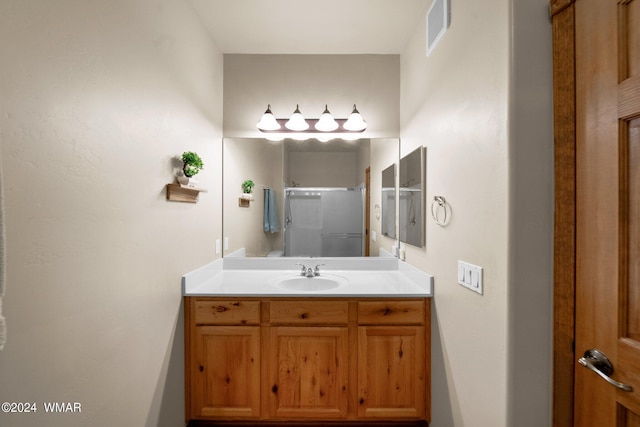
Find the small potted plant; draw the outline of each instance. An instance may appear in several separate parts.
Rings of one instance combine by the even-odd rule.
[[[243,191],[243,193],[242,198],[248,200],[253,200],[252,190],[255,185],[253,181],[249,179],[250,180],[246,180],[241,184]]]
[[[199,171],[203,169],[204,164],[202,160],[198,154],[194,152],[190,151],[185,151],[180,158],[183,163],[182,171],[177,175],[178,182],[185,185],[193,183],[192,177],[199,173]]]
[[[187,177],[191,177],[197,174],[202,169],[204,165],[201,158],[198,154],[194,152],[189,151],[183,153],[181,159],[183,162],[183,172]]]

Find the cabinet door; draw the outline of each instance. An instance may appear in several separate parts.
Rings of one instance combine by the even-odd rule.
[[[223,417],[259,417],[260,411],[260,326],[200,326],[195,328],[193,347],[193,361],[191,365],[192,387],[191,393],[192,413],[200,418]]]
[[[348,350],[348,329],[344,327],[272,327],[270,335],[270,397],[270,416],[288,418],[343,418],[347,416]]]
[[[360,326],[358,330],[358,417],[387,419],[402,418],[420,418],[424,417],[425,401],[425,346],[423,326]]]

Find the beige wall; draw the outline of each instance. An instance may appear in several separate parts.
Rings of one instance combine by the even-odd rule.
[[[371,155],[370,140],[365,144],[358,144],[357,159],[357,163],[356,168],[357,172],[356,181],[358,185],[365,183],[366,179],[366,168],[370,167],[371,161]]]
[[[3,0],[0,4],[0,135],[4,175],[7,242],[7,290],[3,309],[8,325],[8,341],[0,356],[0,394],[2,401],[35,402],[40,406],[35,414],[0,414],[2,426],[146,426],[180,426],[184,420],[183,345],[180,275],[215,259],[215,240],[221,238],[221,217],[222,57],[189,6],[178,0],[120,0],[93,2],[78,0],[40,1]],[[206,167],[198,176],[201,186],[209,189],[196,205],[165,201],[165,185],[174,180],[174,157],[189,149],[200,153]],[[41,403],[49,401],[82,403],[81,414],[46,415]]]
[[[509,366],[508,392],[511,397],[507,424],[531,427],[551,424],[552,395],[553,271],[554,161],[552,121],[552,34],[547,1],[514,0],[511,7],[512,25],[519,30],[514,32],[511,43],[512,55],[510,74],[511,80],[509,146],[510,170],[509,210],[510,244],[508,344]]]
[[[283,250],[283,231],[275,233],[264,232],[264,187],[274,188],[277,194],[281,230],[283,230],[283,179],[282,175],[283,147],[283,142],[270,142],[263,139],[235,138],[224,138],[224,237],[228,238],[229,248],[223,252],[227,254],[242,248],[246,249],[246,256],[265,256],[269,251],[277,249]],[[242,193],[241,183],[248,179],[254,180],[255,186],[253,190],[254,200],[249,203],[249,207],[239,207],[239,198]]]
[[[319,118],[326,103],[335,118],[346,118],[351,112],[354,103],[369,126],[361,137],[397,137],[399,130],[399,90],[400,78],[399,55],[242,55],[224,54],[224,129],[225,137],[257,137],[261,136],[255,125],[269,103],[276,118],[289,118],[298,103],[302,113],[309,118]]]
[[[452,24],[430,57],[425,57],[425,20],[421,22],[401,58],[401,150],[403,156],[422,144],[427,147],[427,223],[426,248],[405,247],[407,261],[435,275],[432,358],[433,427],[468,426],[517,427],[550,425],[552,200],[551,63],[550,27],[546,1],[452,1]],[[480,296],[458,285],[456,276],[458,259],[484,267],[484,294]],[[438,227],[429,215],[431,202],[436,195],[444,196],[453,210],[449,226]]]
[[[289,153],[289,175],[287,181],[289,184],[294,181],[304,187],[355,187],[361,183],[357,179],[361,172],[358,168],[358,157],[356,152],[301,152],[298,151]]]

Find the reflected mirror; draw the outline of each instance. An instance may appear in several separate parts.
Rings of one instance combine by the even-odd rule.
[[[368,222],[365,217],[365,189],[368,185],[367,169],[370,168],[371,181],[377,190],[371,193],[373,205],[381,202],[373,194],[379,194],[381,169],[378,165],[397,161],[399,149],[398,139],[345,141],[339,139],[323,142],[314,139],[301,141],[287,139],[275,142],[260,138],[223,138],[223,216],[224,256],[242,255],[250,257],[303,256],[364,256]],[[252,180],[255,185],[250,196],[243,195],[242,182]],[[377,141],[379,149],[372,149]]]
[[[385,236],[392,238],[396,238],[396,164],[394,163],[382,171],[382,196],[381,233]]]
[[[426,187],[425,182],[426,148],[420,147],[401,159],[400,158],[399,183],[399,240],[414,246],[423,247],[425,243],[425,193]]]

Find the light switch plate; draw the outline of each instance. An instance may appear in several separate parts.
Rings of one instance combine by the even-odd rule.
[[[457,275],[459,284],[479,294],[483,295],[483,268],[463,261],[458,260],[458,270]]]

